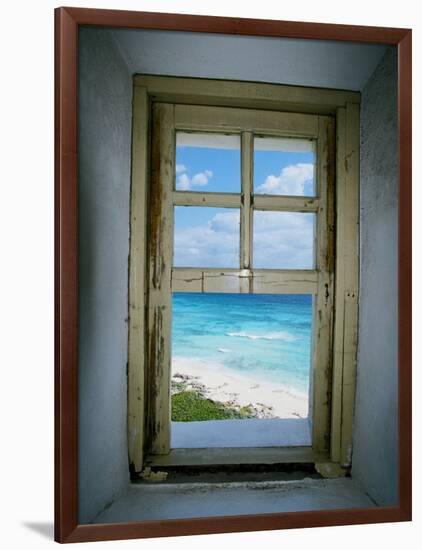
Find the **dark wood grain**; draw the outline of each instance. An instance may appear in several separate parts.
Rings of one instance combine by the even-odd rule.
[[[411,31],[404,29],[247,19],[74,8],[58,8],[55,12],[55,541],[72,542],[215,533],[401,521],[411,520],[411,260]],[[304,512],[137,522],[113,524],[78,525],[77,431],[78,427],[77,386],[77,105],[77,37],[79,25],[155,29],[248,35],[379,43],[398,45],[399,59],[398,141],[399,169],[399,279],[398,366],[399,388],[399,507]]]
[[[385,508],[354,509],[280,513],[270,514],[247,515],[224,517],[214,517],[132,522],[128,523],[85,525],[78,526],[66,542],[76,542],[141,538],[196,535],[201,534],[240,532],[248,532],[266,530],[287,529],[356,524],[363,524],[401,521],[406,519],[399,508]]]
[[[77,22],[64,10],[57,10],[55,14],[55,539],[64,542],[77,525],[77,391],[77,133],[77,96],[76,91],[77,73]]]
[[[298,22],[226,17],[187,15],[117,10],[106,10],[79,8],[65,8],[72,17],[81,25],[89,25],[128,28],[141,28],[167,30],[246,35],[310,39],[335,40],[374,43],[396,44],[406,36],[407,29],[364,26],[338,25],[319,23]]]
[[[399,169],[398,216],[398,391],[399,405],[398,409],[399,447],[399,496],[400,508],[407,518],[411,520],[412,496],[412,341],[412,70],[412,51],[411,34],[410,30],[398,45],[398,165]]]

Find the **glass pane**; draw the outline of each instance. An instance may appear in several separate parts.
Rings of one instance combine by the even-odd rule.
[[[311,213],[262,211],[254,211],[253,226],[253,268],[282,269],[314,269],[314,231],[316,215]]]
[[[312,331],[312,295],[213,294],[173,293],[172,353],[172,421],[177,422],[235,419],[306,418],[308,414],[308,403]]]
[[[316,160],[315,149],[315,142],[310,140],[283,138],[269,138],[255,137],[254,142],[254,194],[260,194],[302,196],[315,196],[316,192],[315,179],[315,164]]]
[[[174,229],[174,258],[173,262],[175,267],[202,267],[235,268],[239,267],[240,221],[240,213],[238,209],[182,206],[176,206],[175,210]]]
[[[236,135],[188,133],[176,132],[176,172],[175,189],[180,191],[213,192],[224,192],[239,193],[241,188],[241,171],[240,136]]]

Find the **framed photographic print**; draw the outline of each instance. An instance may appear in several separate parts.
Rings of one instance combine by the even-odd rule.
[[[55,537],[58,542],[71,542],[411,520],[411,30],[74,8],[56,9],[56,498]]]

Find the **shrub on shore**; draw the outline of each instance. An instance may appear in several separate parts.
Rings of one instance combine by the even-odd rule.
[[[254,415],[252,410],[248,407],[235,408],[223,403],[212,400],[203,396],[200,392],[193,390],[184,390],[173,394],[171,402],[171,415],[172,421],[181,422],[197,421],[252,418]]]

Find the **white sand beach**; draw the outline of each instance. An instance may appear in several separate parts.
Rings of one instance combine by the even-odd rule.
[[[308,396],[304,393],[300,393],[278,383],[258,380],[243,375],[216,363],[207,362],[203,360],[175,356],[172,360],[172,372],[173,380],[187,382],[187,388],[194,388],[199,385],[205,392],[206,397],[229,405],[248,406],[252,405],[261,418],[306,418],[308,414]]]

